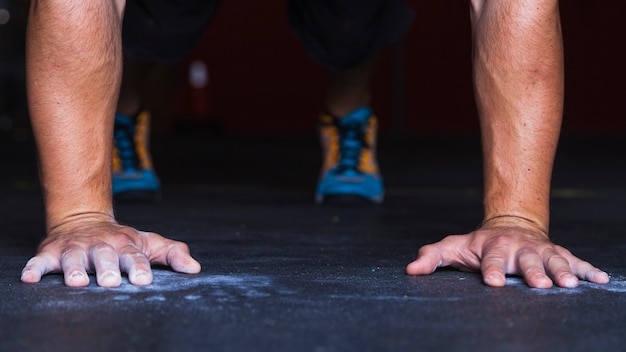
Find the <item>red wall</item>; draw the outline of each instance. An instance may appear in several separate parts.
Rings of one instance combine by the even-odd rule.
[[[571,134],[592,135],[614,134],[626,135],[626,2],[621,0],[586,1],[563,0],[561,6],[566,58],[566,100],[564,120],[564,131]]]
[[[264,2],[249,0],[230,1],[226,0],[194,55],[207,61],[211,76],[212,121],[231,133],[309,134],[314,132],[316,116],[320,109],[329,76],[322,67],[312,61],[290,30],[286,14],[286,2]],[[471,83],[469,9],[467,1],[449,0],[410,0],[416,11],[416,18],[404,44],[405,71],[403,129],[410,134],[475,134],[478,130]],[[561,4],[566,53],[566,98],[564,134],[626,134],[626,106],[623,102],[626,93],[626,2],[619,0],[594,1],[582,0],[565,0]],[[380,116],[383,129],[389,130],[392,122],[392,57],[390,49],[383,55],[373,80],[374,108]]]

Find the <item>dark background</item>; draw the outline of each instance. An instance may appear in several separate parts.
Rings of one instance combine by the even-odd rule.
[[[329,77],[328,73],[310,58],[290,30],[287,19],[285,1],[269,2],[239,0],[223,2],[217,16],[200,44],[192,54],[178,65],[159,67],[146,86],[146,98],[155,118],[154,125],[155,134],[216,133],[231,135],[313,135]],[[471,83],[469,2],[454,0],[410,0],[417,16],[403,43],[386,51],[380,61],[372,83],[374,109],[381,118],[382,133],[413,136],[434,135],[477,135],[478,128]],[[569,0],[561,3],[563,29],[566,53],[566,101],[563,134],[578,136],[622,136],[626,134],[626,109],[622,103],[626,94],[626,2],[618,0],[585,1]],[[0,130],[13,133],[28,129],[23,94],[23,14],[26,2],[0,0],[0,8],[11,8],[11,20],[0,28],[0,77]],[[202,60],[208,65],[211,85],[202,93],[205,98],[203,112],[199,115],[192,108],[198,104],[185,82],[189,60]]]
[[[480,274],[444,269],[423,278],[406,276],[403,269],[421,246],[477,227],[482,215],[481,157],[470,77],[470,38],[467,0],[411,0],[418,13],[404,44],[385,52],[373,81],[374,107],[381,117],[383,136],[404,135],[408,138],[387,138],[380,144],[379,159],[385,180],[386,202],[376,207],[331,207],[313,205],[313,194],[320,161],[314,128],[329,75],[309,58],[288,28],[284,1],[226,0],[196,53],[176,67],[159,67],[146,85],[146,94],[155,118],[154,162],[164,187],[162,202],[115,204],[117,220],[188,243],[194,256],[203,264],[203,273],[187,277],[156,267],[154,284],[140,289],[127,283],[112,291],[92,285],[78,289],[63,286],[61,275],[47,275],[39,285],[20,284],[19,273],[45,233],[44,213],[24,99],[23,16],[18,15],[28,1],[0,0],[0,10],[11,6],[11,20],[0,28],[0,230],[0,351],[354,351],[624,351],[626,272],[625,266],[626,190],[624,84],[626,80],[626,0],[563,0],[562,12],[566,49],[567,84],[564,134],[554,169],[550,232],[553,240],[612,275],[610,284],[603,286],[582,282],[578,289],[532,290],[517,277],[510,277],[505,288],[491,288],[481,284]],[[199,102],[186,86],[183,74],[190,59],[203,59],[210,69],[211,83]]]

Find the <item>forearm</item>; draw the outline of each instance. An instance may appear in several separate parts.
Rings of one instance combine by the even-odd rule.
[[[476,96],[481,122],[481,130],[483,141],[485,188],[485,221],[505,224],[511,220],[504,216],[516,216],[523,223],[525,219],[547,233],[549,222],[549,204],[551,172],[561,124],[563,100],[563,62],[561,33],[557,1],[536,1],[535,7],[518,1],[473,1],[472,14],[474,49],[474,68]]]
[[[472,0],[472,20],[474,40],[474,68],[477,104],[480,116],[483,141],[485,188],[484,202],[485,218],[480,228],[464,235],[451,235],[436,243],[423,246],[419,251],[418,258],[407,266],[407,273],[413,275],[430,274],[440,266],[451,266],[459,269],[480,271],[486,284],[493,287],[506,286],[506,274],[521,275],[532,288],[550,288],[555,282],[559,287],[577,288],[580,279],[602,284],[609,282],[608,274],[575,256],[564,248],[553,244],[548,237],[550,184],[552,168],[561,124],[563,97],[563,70],[562,43],[557,0]]]
[[[121,67],[121,54],[120,31],[123,3],[98,0],[60,1],[32,1],[28,29],[27,62],[27,73],[29,105],[34,134],[38,145],[41,178],[45,200],[48,231],[75,217],[95,217],[112,216],[110,189],[112,124],[119,87]]]

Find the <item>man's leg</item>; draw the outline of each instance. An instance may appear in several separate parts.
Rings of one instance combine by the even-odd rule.
[[[551,243],[549,237],[549,202],[551,173],[561,124],[563,100],[563,54],[558,0],[473,0],[471,16],[473,31],[475,88],[483,141],[485,190],[484,199],[484,220],[480,229],[469,234],[458,236],[450,236],[435,244],[421,247],[417,260],[407,266],[407,273],[415,275],[432,273],[439,266],[451,266],[467,270],[481,271],[486,285],[503,287],[506,283],[505,274],[522,275],[530,287],[545,288],[552,286],[553,282],[562,287],[576,287],[579,279],[600,283],[608,282],[607,274],[574,256],[567,250]]]
[[[342,70],[332,72],[330,85],[327,92],[325,100],[325,105],[328,112],[335,116],[343,116],[347,115],[359,107],[369,106],[371,101],[371,96],[369,84],[371,76],[375,68],[377,60],[377,55],[375,55],[365,61],[355,66]]]
[[[383,201],[384,190],[376,158],[377,118],[369,107],[370,97],[368,83],[380,50],[400,40],[410,25],[414,14],[403,0],[379,1],[291,0],[289,10],[292,27],[310,54],[333,74],[331,83],[325,102],[325,111],[320,117],[319,127],[323,152],[323,163],[316,191],[316,202],[324,202],[365,200],[378,203]]]
[[[141,94],[148,75],[156,63],[175,63],[192,50],[200,39],[203,32],[214,16],[219,5],[219,0],[187,0],[181,1],[145,0],[134,0],[129,2],[126,9],[122,35],[125,58],[123,76],[115,122],[114,135],[112,191],[116,200],[145,201],[160,199],[160,182],[154,169],[150,152],[150,139],[151,113],[144,104]]]
[[[160,182],[154,169],[150,152],[150,137],[151,115],[144,105],[142,93],[146,81],[155,64],[146,62],[138,62],[125,57],[120,92],[115,116],[114,129],[112,191],[114,198],[119,201],[152,201],[160,199]]]
[[[104,286],[118,286],[121,282],[120,269],[129,274],[129,280],[136,284],[148,284],[152,280],[150,262],[171,265],[174,270],[196,274],[200,269],[200,264],[190,257],[186,244],[165,239],[157,234],[142,232],[117,224],[113,215],[111,196],[111,158],[113,119],[119,89],[122,53],[120,35],[124,1],[82,0],[32,0],[30,11],[27,42],[27,76],[29,107],[38,150],[46,214],[47,236],[39,247],[37,255],[28,262],[22,273],[22,282],[38,282],[47,272],[64,272],[66,285],[83,286],[90,282],[85,270],[95,270],[98,284]]]
[[[124,57],[124,65],[119,97],[117,105],[117,112],[127,116],[132,116],[137,114],[144,106],[142,94],[143,88],[155,64],[151,63],[138,62]]]
[[[384,190],[376,156],[378,121],[369,105],[370,101],[369,79],[375,67],[376,57],[374,56],[362,63],[352,67],[332,73],[331,82],[325,101],[325,112],[320,116],[319,129],[323,151],[322,155],[323,159],[322,169],[316,191],[316,199],[317,203],[339,202],[348,203],[364,200],[379,203],[383,201]]]

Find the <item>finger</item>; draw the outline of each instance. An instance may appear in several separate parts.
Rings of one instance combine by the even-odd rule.
[[[116,252],[110,245],[104,244],[99,244],[91,248],[90,252],[91,262],[94,266],[98,285],[104,287],[118,287],[121,283],[121,274],[119,266],[119,258]]]
[[[560,246],[556,246],[557,252],[564,256],[569,262],[573,274],[577,276],[580,279],[599,284],[607,284],[610,280],[609,275],[605,272],[595,267],[589,263],[580,259],[572,254],[570,251]]]
[[[526,249],[528,250],[521,250],[518,254],[518,267],[526,282],[530,287],[537,288],[550,288],[553,284],[552,280],[546,274],[541,256],[534,250]]]
[[[150,262],[146,256],[134,247],[130,247],[122,251],[123,253],[120,257],[120,265],[122,270],[128,274],[129,282],[135,285],[147,285],[151,283],[153,279]]]
[[[150,232],[140,232],[141,235],[145,237],[146,253],[150,253],[152,254],[149,258],[151,263],[159,264],[169,266],[175,271],[184,273],[193,274],[199,273],[201,269],[201,264],[191,257],[189,248],[185,243],[167,239],[158,234]]]
[[[608,284],[610,280],[609,274],[599,269],[594,267],[589,264],[589,266],[592,269],[585,270],[583,274],[579,274],[579,277],[587,281],[598,284]]]
[[[89,285],[89,278],[86,271],[87,263],[85,252],[80,247],[71,247],[66,249],[61,256],[61,267],[64,274],[64,281],[67,286],[77,287]]]
[[[174,270],[178,272],[190,274],[196,274],[201,271],[201,267],[200,263],[193,258],[190,254],[189,248],[185,243],[177,242],[171,246],[166,256],[166,264],[170,266]]]
[[[553,279],[558,286],[568,288],[573,288],[578,286],[579,282],[577,277],[572,272],[569,261],[555,250],[552,248],[547,248],[542,254],[544,264],[546,271]]]
[[[494,287],[502,287],[506,285],[506,278],[505,273],[506,273],[508,253],[503,249],[492,249],[484,253],[483,259],[481,265],[481,271],[483,276],[483,280],[486,285]]]
[[[46,274],[60,269],[60,264],[58,260],[55,260],[51,257],[47,255],[39,254],[28,261],[22,271],[21,277],[21,281],[25,283],[35,283],[40,281],[42,276]]]
[[[442,265],[443,261],[440,250],[438,248],[436,244],[429,244],[431,245],[426,245],[421,248],[418,253],[418,258],[414,261],[407,265],[406,270],[407,275],[428,275],[433,273],[436,269]]]

